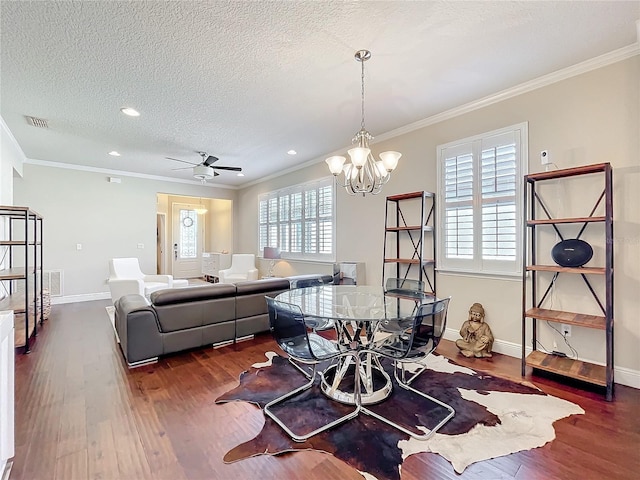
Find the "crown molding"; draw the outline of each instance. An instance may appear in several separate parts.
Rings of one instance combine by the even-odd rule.
[[[453,118],[532,91],[630,58],[640,54],[640,37],[638,42],[560,70],[551,73],[513,87],[437,114],[382,134],[378,134],[371,143],[372,145]],[[277,173],[243,185],[242,189],[282,175],[296,171],[321,162],[326,158],[332,155],[340,155],[349,146],[330,153]],[[640,36],[640,20],[637,21],[639,38]]]
[[[411,132],[494,104],[550,85],[627,59],[640,54],[640,41],[630,45],[540,77],[513,87],[440,113],[377,136],[373,144]]]
[[[202,184],[200,181],[180,179],[155,175],[144,174],[140,173],[93,167],[81,165],[33,159],[25,159],[24,163],[28,164],[48,167],[82,171],[96,173],[100,173],[108,175],[114,175],[168,182],[210,187],[211,188],[218,188],[234,190],[238,190],[240,187],[209,183]]]

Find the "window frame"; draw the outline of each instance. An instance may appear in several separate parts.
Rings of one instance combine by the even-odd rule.
[[[258,196],[258,248],[261,256],[265,246],[280,248],[281,258],[293,260],[305,261],[336,262],[336,190],[333,175],[319,179],[264,193]],[[331,211],[329,215],[322,215],[321,208],[321,189],[330,188],[328,196]],[[320,253],[320,246],[323,236],[321,232],[327,232],[326,223],[330,223],[329,230],[330,237],[330,253]],[[315,252],[309,252],[307,246],[309,239],[309,226],[315,229]],[[293,218],[291,213],[294,209],[294,199],[300,199],[300,215]],[[294,231],[298,231],[299,251],[291,251],[296,244],[293,240]],[[315,210],[313,214],[307,215],[308,208],[311,201]],[[271,218],[269,207],[270,202],[274,209],[275,219]],[[289,215],[288,220],[280,217],[285,211]],[[267,217],[265,220],[262,210],[264,202]],[[308,196],[315,196],[315,200],[311,200]],[[287,235],[286,242],[283,238],[283,234]],[[263,229],[267,237],[263,237]],[[324,200],[328,199],[325,193]]]
[[[523,200],[524,177],[528,169],[528,121],[436,146],[437,162],[437,187],[438,195],[436,236],[437,248],[436,266],[438,271],[486,276],[522,277],[523,236],[522,224],[524,220]],[[483,258],[483,227],[482,164],[482,153],[485,149],[508,144],[495,142],[496,138],[512,134],[515,145],[515,192],[513,196],[515,207],[515,260],[499,260]],[[472,258],[446,258],[446,234],[445,225],[447,204],[445,193],[445,161],[454,155],[458,156],[470,152],[472,156],[472,189],[471,200],[467,202],[473,213],[473,251]],[[488,203],[485,196],[484,204]]]

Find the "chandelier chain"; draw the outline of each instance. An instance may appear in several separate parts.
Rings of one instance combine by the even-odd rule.
[[[364,130],[365,128],[365,78],[364,65],[364,61],[361,61],[361,116],[361,129]]]

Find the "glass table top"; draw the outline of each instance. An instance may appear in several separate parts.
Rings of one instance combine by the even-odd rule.
[[[399,295],[385,292],[382,286],[327,285],[288,290],[280,294],[275,298],[279,301],[298,305],[306,316],[329,318],[338,320],[345,319],[361,321],[372,321],[413,318],[420,304],[434,301],[435,297],[425,294]]]

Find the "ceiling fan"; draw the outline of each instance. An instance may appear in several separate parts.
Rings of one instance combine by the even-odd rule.
[[[164,157],[168,159],[188,164],[192,166],[175,169],[173,170],[179,170],[189,168],[193,168],[193,176],[198,179],[204,182],[205,181],[219,175],[219,174],[216,170],[223,170],[241,172],[242,168],[238,167],[220,166],[211,165],[219,160],[216,156],[209,155],[205,152],[200,151],[196,152],[201,156],[202,160],[201,162],[197,164],[183,160],[169,157]]]

